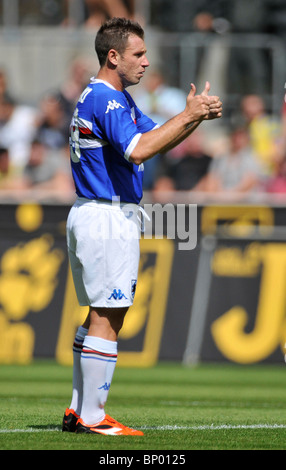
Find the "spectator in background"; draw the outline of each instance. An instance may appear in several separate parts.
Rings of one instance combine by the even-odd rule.
[[[212,161],[212,157],[206,154],[203,147],[204,133],[198,128],[195,133],[192,134],[176,148],[162,157],[160,175],[157,179],[154,187],[156,191],[170,189],[186,191],[204,191],[204,186],[209,167]]]
[[[37,110],[32,107],[16,103],[16,101],[6,94],[5,94],[0,101],[0,146],[8,149],[11,168],[20,173],[28,161],[31,143],[35,135],[35,126],[37,114]]]
[[[183,33],[198,32],[206,42],[194,48],[192,61],[188,60],[190,69],[198,86],[204,83],[206,78],[212,83],[212,87],[219,96],[238,95],[249,93],[271,93],[271,77],[270,72],[271,58],[267,43],[263,44],[259,41],[258,48],[254,41],[243,41],[243,35],[254,34],[259,35],[267,33],[270,16],[271,5],[284,4],[284,12],[286,11],[285,0],[237,0],[176,0],[152,0],[152,7],[151,11],[152,23],[166,31],[170,31]],[[163,52],[168,58],[169,73],[172,78],[171,83],[177,84],[180,60],[180,49],[175,47],[170,48],[162,47]],[[229,32],[240,35],[232,48]],[[280,31],[284,30],[282,22],[283,14],[275,16],[280,17]],[[271,12],[272,23],[278,24]]]
[[[224,155],[214,158],[210,166],[208,175],[205,184],[204,189],[209,192],[214,193],[220,193],[229,197],[232,193],[236,197],[239,193],[246,194],[251,193],[259,188],[263,177],[260,166],[249,144],[249,136],[246,128],[237,128],[230,132],[230,147],[229,152]]]
[[[161,71],[157,70],[153,70],[152,72],[146,72],[146,76],[144,79],[144,83],[134,94],[138,103],[138,107],[144,112],[146,111],[158,120],[160,124],[162,124],[176,114],[182,111],[185,107],[186,93],[180,89],[168,85],[166,79]]]
[[[6,179],[9,174],[9,154],[7,149],[2,147],[0,147],[0,189],[2,181]]]
[[[13,196],[16,194],[24,194],[31,191],[34,198],[35,192],[47,198],[60,200],[71,199],[74,194],[74,185],[71,177],[69,151],[68,145],[61,149],[49,149],[41,142],[35,139],[32,143],[28,162],[21,174],[12,174],[8,165],[7,156],[3,160],[4,154],[4,150],[0,149],[0,190],[12,191]]]
[[[27,189],[34,189],[48,191],[52,196],[53,192],[62,193],[64,197],[66,194],[70,195],[72,190],[74,193],[74,187],[71,176],[69,154],[69,149],[68,145],[60,149],[48,149],[41,141],[35,140],[32,144],[30,156],[28,163],[25,168],[23,174],[23,178],[21,186],[23,186]]]
[[[161,71],[157,70],[153,70],[152,72],[147,72],[142,85],[134,94],[135,99],[137,106],[141,109],[143,113],[149,115],[151,119],[161,125],[174,116],[184,110],[187,96],[182,90],[168,85]],[[144,163],[144,189],[151,189],[155,181],[159,163],[159,156],[157,156]]]
[[[204,52],[205,56],[201,73],[212,72],[212,75],[208,74],[208,78],[220,96],[231,94],[243,95],[253,93],[270,93],[270,53],[266,53],[267,43],[263,49],[261,42],[255,43],[254,39],[251,48],[247,35],[259,35],[267,32],[269,5],[269,0],[215,0],[205,5],[205,9],[197,12],[193,24],[196,30],[205,33],[214,33],[210,43]],[[229,38],[225,33],[232,33],[234,40],[233,46]],[[235,34],[239,34],[239,38],[237,40]],[[217,82],[213,80],[217,75]]]
[[[281,134],[281,138],[278,142],[278,155],[275,161],[275,167],[274,174],[270,177],[265,186],[265,191],[269,193],[286,194],[286,92],[285,94],[281,112],[281,121],[282,125]],[[285,84],[285,90],[286,88],[286,82]]]
[[[49,93],[43,97],[39,104],[40,112],[37,124],[36,138],[49,149],[60,149],[66,147],[69,137],[69,129],[71,117],[66,108],[66,104],[60,93]]]
[[[241,114],[249,133],[250,141],[250,145],[260,164],[264,169],[266,175],[271,176],[274,174],[277,160],[280,158],[280,151],[279,146],[282,132],[281,121],[274,117],[267,114],[262,96],[254,94],[244,96],[241,101]]]
[[[8,149],[4,147],[0,147],[0,193],[6,190],[13,190],[13,195],[17,194],[17,191],[23,189],[21,183],[22,175],[11,165],[9,153]]]
[[[267,181],[265,187],[265,191],[268,193],[282,194],[286,194],[286,157],[282,158],[277,164],[275,175]]]
[[[166,31],[179,32],[191,32],[194,27],[194,20],[198,14],[205,12],[209,13],[214,18],[221,16],[221,4],[222,0],[177,0],[176,2],[172,0],[152,0],[152,23]]]
[[[132,19],[133,15],[128,7],[128,3],[123,0],[84,0],[87,10],[87,19],[85,23],[86,27],[99,27],[104,21],[113,17],[123,17],[127,18]]]
[[[75,21],[73,25],[83,22],[86,28],[99,28],[104,21],[113,17],[123,17],[132,19],[134,15],[134,0],[82,0],[82,5],[76,6],[77,17],[79,14],[81,22],[76,18],[70,18],[68,14],[70,7],[70,3],[74,0],[64,0],[65,19],[62,23],[63,27],[69,25],[71,20]]]
[[[76,104],[82,92],[90,81],[91,76],[96,75],[96,71],[94,69],[94,61],[91,62],[89,59],[81,57],[77,57],[71,64],[66,81],[63,84],[59,92],[63,100],[63,104],[65,105],[66,111],[71,117],[73,113]]]

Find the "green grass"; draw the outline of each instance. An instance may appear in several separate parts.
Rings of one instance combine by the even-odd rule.
[[[0,365],[0,450],[11,450],[125,450],[231,450],[286,449],[286,366],[267,366],[203,365],[193,368],[188,368],[178,364],[161,363],[150,369],[131,369],[117,368],[114,377],[106,409],[109,414],[123,423],[144,430],[144,437],[116,437],[61,433],[61,423],[64,410],[69,404],[71,393],[72,369],[58,365],[54,362],[38,361],[28,366]]]

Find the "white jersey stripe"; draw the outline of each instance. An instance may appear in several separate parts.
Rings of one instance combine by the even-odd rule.
[[[84,127],[90,130],[91,132],[92,130],[92,122],[89,121],[84,119],[83,118],[78,116],[77,121],[78,119],[78,127],[80,128],[84,128]]]
[[[125,152],[124,157],[128,162],[130,157],[130,156],[132,152],[136,146],[142,134],[140,133],[139,133],[135,135],[129,144]]]
[[[86,139],[80,138],[79,141],[79,147],[83,149],[98,148],[103,147],[110,144],[107,142],[101,139]]]

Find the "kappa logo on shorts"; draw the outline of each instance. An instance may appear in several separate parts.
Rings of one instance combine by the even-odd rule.
[[[127,299],[127,298],[121,290],[122,289],[113,289],[113,291],[108,299],[109,300],[113,298],[115,300],[120,300],[124,298]]]
[[[116,100],[112,100],[111,102],[109,99],[108,104],[105,114],[107,114],[109,111],[110,110],[118,109],[120,107],[124,109],[124,105],[123,107],[120,103],[116,102]]]

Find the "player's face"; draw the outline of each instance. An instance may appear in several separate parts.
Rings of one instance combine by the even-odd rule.
[[[137,84],[143,76],[146,68],[150,65],[146,57],[146,47],[144,41],[139,37],[134,35],[130,35],[127,46],[124,53],[118,57],[119,58],[117,70],[125,89],[128,86]]]

